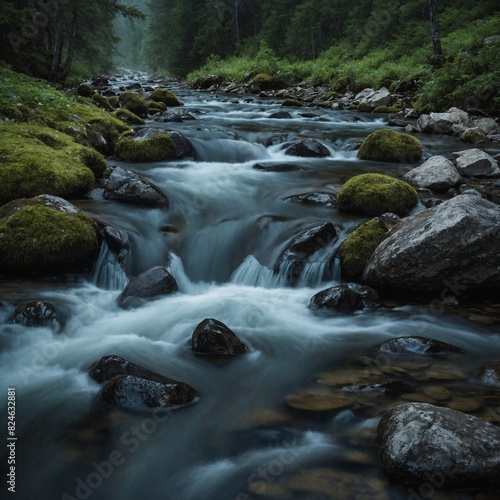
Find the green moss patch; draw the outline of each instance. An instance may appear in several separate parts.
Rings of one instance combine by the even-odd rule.
[[[369,135],[362,144],[358,153],[358,157],[362,159],[395,162],[407,162],[414,163],[421,159],[422,153],[422,145],[420,141],[411,135],[388,129],[381,129]]]
[[[117,157],[124,161],[133,162],[139,162],[160,161],[174,157],[174,150],[170,134],[166,133],[161,133],[148,139],[140,140],[134,140],[130,134],[124,134],[116,144],[116,153]]]
[[[400,215],[404,215],[410,211],[418,202],[418,198],[416,190],[411,186],[404,182],[382,174],[363,174],[354,177],[345,183],[339,191],[337,197],[338,208],[343,211],[371,215],[382,215],[383,213],[390,212]]]
[[[151,93],[149,97],[152,101],[161,102],[168,106],[175,107],[181,105],[180,101],[175,94],[171,90],[164,88],[157,88]]]
[[[147,104],[143,97],[139,93],[127,91],[122,93],[119,97],[120,102],[125,109],[127,109],[138,116],[143,117],[147,117],[148,108]]]
[[[72,270],[83,270],[90,264],[98,249],[99,241],[95,224],[90,217],[82,212],[74,214],[68,214],[43,205],[35,200],[16,200],[0,208],[0,271],[7,274],[35,274],[52,273],[59,274]]]
[[[141,118],[127,109],[123,108],[113,112],[113,116],[118,119],[128,124],[133,125],[144,125],[145,121]]]
[[[361,225],[355,230],[345,239],[340,248],[340,253],[342,265],[342,270],[350,280],[359,280],[369,259],[379,244],[385,239],[388,229],[384,222],[377,218],[375,218]]]
[[[94,181],[94,172],[98,175],[102,174],[105,164],[104,158],[94,150],[75,143],[69,136],[42,125],[24,123],[20,124],[8,124],[0,125],[0,205],[14,199],[35,196],[39,194],[51,194],[63,197],[78,196],[92,188]]]

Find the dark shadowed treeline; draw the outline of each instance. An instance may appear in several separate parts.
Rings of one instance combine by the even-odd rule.
[[[113,63],[114,47],[118,40],[113,29],[113,20],[118,16],[123,16],[129,19],[142,17],[141,13],[134,7],[123,5],[116,0],[0,0],[0,59],[10,64],[15,69],[53,80],[63,80],[72,72],[82,74],[96,72],[111,68]]]
[[[400,55],[410,52],[415,48],[431,42],[429,0],[220,0],[150,0],[149,30],[145,54],[151,67],[157,70],[166,69],[178,74],[185,74],[204,63],[211,54],[226,58],[235,54],[252,56],[256,54],[263,40],[278,56],[296,59],[314,59],[333,45],[347,45],[352,58],[362,57],[371,50],[382,47],[387,43],[396,44]],[[474,20],[484,18],[500,10],[498,0],[439,0],[438,4],[442,32],[465,26]]]

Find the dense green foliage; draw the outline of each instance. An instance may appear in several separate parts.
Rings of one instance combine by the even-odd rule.
[[[0,59],[6,61],[18,70],[54,80],[66,79],[71,71],[81,74],[86,74],[110,69],[112,65],[113,47],[118,40],[114,34],[113,20],[119,14],[131,19],[143,16],[138,9],[121,4],[118,0],[94,0],[90,2],[82,0],[0,0]]]
[[[496,0],[439,0],[439,13],[444,59],[437,61],[431,57],[433,52],[428,0],[361,0],[355,3],[346,0],[152,0],[150,4],[149,29],[144,53],[148,64],[153,71],[184,75],[191,72],[189,78],[192,83],[209,74],[219,75],[223,81],[245,81],[259,73],[264,73],[285,83],[292,83],[307,80],[314,84],[328,84],[335,90],[359,90],[366,87],[392,86],[392,90],[415,92],[418,100],[416,104],[419,110],[443,108],[467,99],[473,100],[477,107],[500,106],[498,84],[500,80],[499,42],[483,45],[484,38],[500,34],[500,3]]]

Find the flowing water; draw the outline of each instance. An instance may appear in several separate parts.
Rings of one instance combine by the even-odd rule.
[[[334,193],[352,174],[379,172],[401,177],[410,166],[359,161],[352,147],[373,131],[384,126],[382,118],[352,112],[311,109],[291,110],[292,119],[271,119],[269,114],[280,109],[279,101],[242,97],[235,104],[220,96],[175,89],[185,103],[184,109],[197,119],[178,123],[150,123],[154,127],[180,131],[194,143],[195,159],[144,164],[108,163],[131,169],[155,183],[170,199],[169,209],[149,209],[104,200],[97,190],[90,198],[73,202],[96,218],[128,233],[132,244],[125,266],[129,277],[157,265],[167,265],[178,282],[180,291],[132,310],[120,310],[114,302],[128,279],[110,253],[103,249],[92,277],[64,280],[14,280],[1,282],[0,369],[2,386],[16,388],[16,467],[18,499],[84,498],[118,500],[152,499],[196,500],[268,498],[327,499],[319,481],[307,486],[319,469],[338,474],[329,484],[349,483],[352,474],[372,482],[385,498],[409,498],[408,489],[385,480],[375,460],[374,432],[382,409],[373,403],[370,411],[355,405],[318,419],[292,411],[284,405],[285,397],[315,382],[319,374],[365,356],[376,343],[403,335],[423,335],[454,344],[468,353],[460,362],[468,380],[482,363],[500,358],[500,337],[473,323],[421,307],[385,307],[348,316],[327,317],[314,315],[307,307],[313,294],[339,283],[340,273],[335,254],[342,239],[365,218],[343,214],[331,207],[299,204],[286,197],[312,192]],[[119,355],[164,375],[190,384],[200,396],[199,403],[166,415],[127,413],[102,409],[96,402],[100,386],[86,374],[94,362],[108,354]],[[216,318],[230,327],[250,347],[250,353],[222,366],[194,356],[188,345],[193,329],[205,318]],[[337,227],[338,239],[307,263],[297,287],[287,286],[286,269],[272,272],[276,261],[293,237],[328,220]],[[65,316],[65,325],[59,334],[48,328],[31,328],[6,323],[16,304],[32,300],[48,300]],[[284,144],[307,136],[319,139],[332,153],[325,159],[296,158],[284,155]],[[460,147],[454,138],[422,136],[426,157],[438,152],[446,154]],[[289,172],[271,172],[252,168],[255,163],[270,165],[293,163],[302,169]],[[364,498],[351,483],[350,496],[341,492],[328,498]]]

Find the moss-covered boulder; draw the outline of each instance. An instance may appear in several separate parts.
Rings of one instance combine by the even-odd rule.
[[[71,105],[68,109],[67,115],[58,117],[51,125],[58,130],[70,135],[77,142],[83,145],[92,147],[105,154],[111,154],[117,141],[121,134],[130,130],[129,126],[109,113],[91,104],[79,103]]]
[[[371,134],[365,139],[360,148],[357,156],[362,159],[371,160],[395,162],[407,162],[414,163],[421,159],[422,153],[422,145],[420,141],[411,135],[388,129],[381,129]]]
[[[108,97],[108,101],[110,104],[114,109],[118,109],[120,107],[120,103],[119,99],[115,94],[114,96],[110,96]]]
[[[154,113],[166,111],[167,107],[163,102],[155,101],[153,101],[148,103],[148,109],[150,114],[154,114]]]
[[[157,88],[150,94],[149,98],[150,100],[163,103],[167,106],[174,107],[180,106],[181,104],[175,93],[168,89],[164,88]]]
[[[9,123],[0,126],[0,205],[14,199],[34,196],[44,193],[65,197],[78,196],[92,188],[94,181],[94,175],[101,176],[105,166],[105,159],[94,150],[76,143],[67,135],[41,125],[24,123],[20,124]]]
[[[411,186],[404,182],[382,174],[362,174],[352,178],[343,185],[339,191],[337,197],[337,204],[339,209],[346,212],[359,213],[369,215],[381,215],[387,212],[394,213],[401,216],[407,214],[418,202],[418,198],[416,190]]]
[[[145,100],[139,93],[135,92],[126,91],[119,95],[119,99],[122,106],[138,116],[142,117],[146,117],[148,110],[148,106]]]
[[[98,252],[99,244],[98,228],[94,221],[86,214],[64,200],[50,196],[40,196],[35,198],[15,200],[0,208],[0,273],[20,275],[47,274],[60,274],[70,271],[82,272],[89,269]]]
[[[279,89],[282,83],[277,80],[269,75],[264,73],[259,73],[252,79],[250,83],[253,90],[258,91],[263,91],[275,89]]]
[[[91,98],[96,92],[90,85],[83,83],[78,86],[76,91],[78,95],[84,97]]]
[[[148,139],[140,140],[134,140],[133,134],[127,133],[121,137],[116,146],[116,154],[119,159],[129,162],[137,162],[160,161],[172,157],[173,153],[172,139],[169,133],[162,133]]]
[[[168,132],[160,129],[146,128],[142,128],[137,134],[127,133],[121,137],[116,146],[116,154],[119,159],[130,162],[139,162],[158,161],[170,159],[177,159],[192,156],[193,152],[191,143],[181,134],[177,132]]]
[[[126,108],[122,108],[112,113],[114,117],[130,125],[144,125],[145,121],[140,117],[136,115],[127,109]]]
[[[97,93],[92,96],[92,101],[100,107],[106,110],[111,112],[114,111],[113,107],[110,103],[107,97],[104,96]]]
[[[399,219],[397,216],[390,217],[389,215],[375,218],[361,225],[352,232],[343,242],[340,248],[340,254],[342,266],[342,273],[351,280],[359,280],[361,277],[368,261],[377,247],[385,238],[389,230]]]

